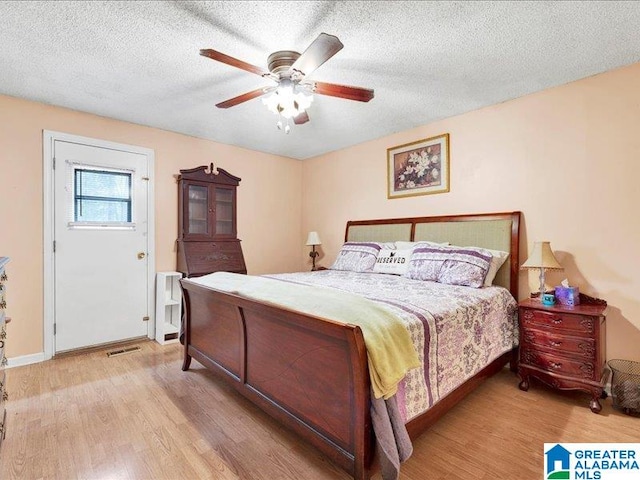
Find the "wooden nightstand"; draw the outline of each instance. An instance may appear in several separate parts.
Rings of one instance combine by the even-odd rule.
[[[569,307],[561,305],[545,306],[537,299],[527,299],[519,303],[520,344],[518,374],[521,379],[519,386],[521,390],[527,391],[530,383],[530,377],[534,377],[557,389],[568,390],[582,390],[592,394],[590,405],[592,412],[597,413],[601,412],[600,398],[605,398],[604,385],[606,384],[608,372],[605,368],[605,317],[606,301],[580,294],[580,305]]]

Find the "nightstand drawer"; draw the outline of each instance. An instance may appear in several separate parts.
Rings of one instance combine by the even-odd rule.
[[[556,332],[582,336],[593,336],[596,329],[598,318],[594,317],[574,314],[568,314],[538,310],[525,309],[520,311],[522,324],[526,327],[532,327],[546,329],[551,329]]]
[[[600,381],[599,374],[594,361],[583,361],[565,358],[561,356],[535,350],[524,346],[521,350],[520,360],[524,363],[552,373],[594,381]]]
[[[595,339],[591,338],[575,337],[563,335],[559,335],[546,331],[529,328],[524,331],[522,335],[523,345],[530,345],[542,348],[553,353],[567,354],[570,356],[579,355],[584,358],[594,360],[596,355],[596,344]]]

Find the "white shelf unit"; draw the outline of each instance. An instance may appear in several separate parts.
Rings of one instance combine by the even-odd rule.
[[[155,338],[157,342],[163,345],[169,343],[174,343],[178,341],[181,322],[182,306],[182,295],[179,281],[182,277],[182,274],[178,272],[158,272],[156,278],[156,297]]]

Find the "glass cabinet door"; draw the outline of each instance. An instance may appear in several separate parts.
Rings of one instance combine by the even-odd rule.
[[[215,188],[215,210],[216,214],[215,221],[215,235],[227,236],[231,236],[235,235],[234,215],[234,189],[218,187]]]
[[[209,227],[208,186],[192,185],[187,185],[188,214],[186,234],[198,234],[205,235],[209,234]]]

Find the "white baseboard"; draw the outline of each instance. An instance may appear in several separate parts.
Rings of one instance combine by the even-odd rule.
[[[25,355],[17,357],[8,358],[7,368],[22,366],[39,363],[45,360],[45,356],[44,352],[40,352],[35,354]]]

